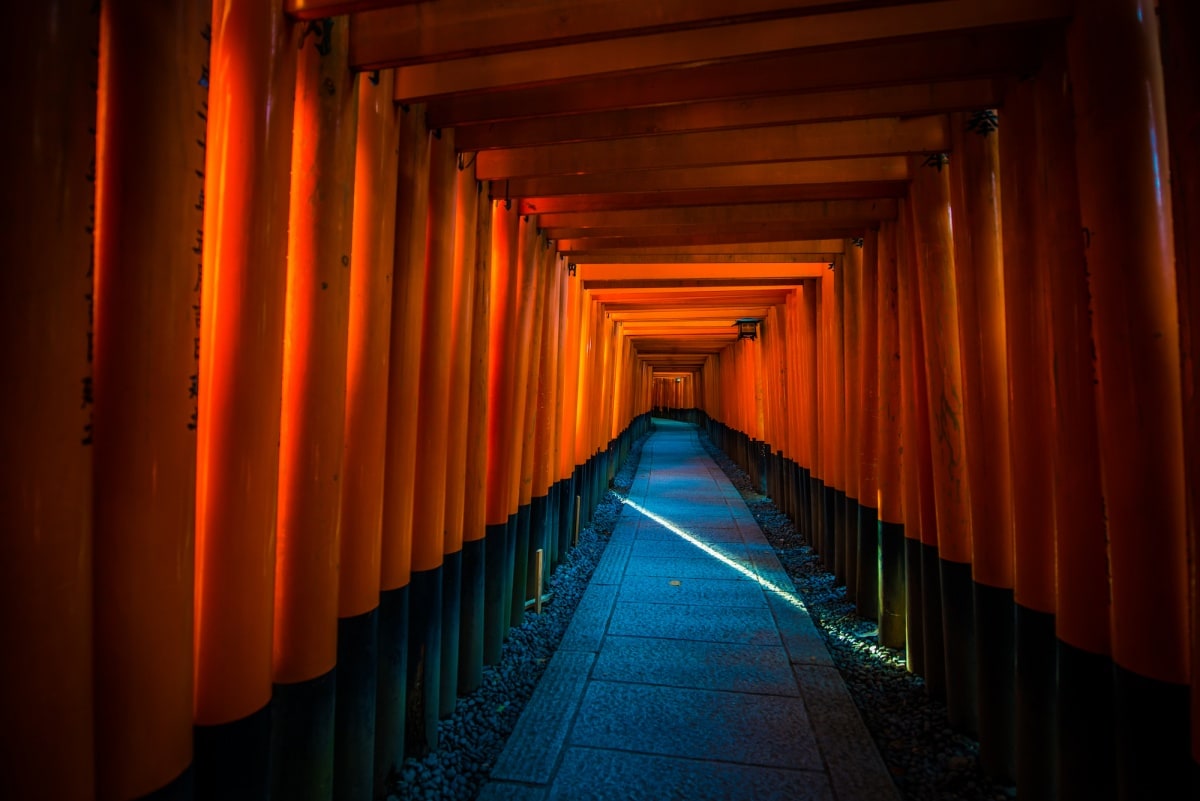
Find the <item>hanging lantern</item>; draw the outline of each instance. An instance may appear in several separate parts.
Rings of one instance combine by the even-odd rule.
[[[746,339],[755,340],[757,336],[757,328],[760,321],[755,318],[739,318],[735,324],[738,330],[738,339]]]

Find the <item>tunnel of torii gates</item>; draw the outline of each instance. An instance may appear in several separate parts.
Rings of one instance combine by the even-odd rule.
[[[950,725],[979,739],[984,767],[1028,798],[1180,798],[1200,759],[1196,566],[1200,462],[1197,364],[1198,8],[1185,0],[741,1],[738,12],[701,0],[395,3],[318,0],[106,0],[19,4],[8,11],[3,231],[0,603],[0,773],[8,799],[371,799],[406,756],[436,748],[437,720],[474,688],[537,592],[535,553],[558,565],[654,410],[699,423],[787,513],[852,599],[947,709]]]

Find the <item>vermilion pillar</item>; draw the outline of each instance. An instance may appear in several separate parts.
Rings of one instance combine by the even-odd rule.
[[[858,546],[857,550],[858,594],[857,608],[860,616],[876,619],[879,599],[878,466],[878,350],[877,331],[879,322],[877,310],[878,274],[878,232],[874,230],[864,231],[858,310],[860,347],[858,393],[859,398],[858,427]]]
[[[95,652],[97,797],[119,799],[143,797],[153,791],[180,792],[192,759],[194,539],[195,531],[196,414],[198,399],[199,316],[204,193],[205,108],[211,10],[208,4],[115,2],[101,6],[96,256],[94,314],[95,563]]]
[[[928,398],[927,411],[931,436],[934,494],[938,532],[937,536],[945,644],[947,709],[951,724],[967,732],[977,727],[975,635],[972,607],[970,502],[965,435],[963,428],[963,399],[953,245],[949,200],[949,172],[957,166],[934,166],[910,156],[912,206],[917,269]]]
[[[393,72],[383,72],[377,84],[360,75],[359,92],[352,232],[345,413],[339,530],[338,635],[334,770],[334,796],[347,799],[371,798],[375,731],[385,446],[387,427],[387,390],[392,299],[391,285],[395,237],[397,168],[400,116],[392,100]]]
[[[23,32],[12,40],[7,58],[30,69],[11,80],[5,103],[14,122],[0,127],[0,140],[10,161],[0,233],[7,244],[6,290],[0,294],[0,356],[6,366],[5,414],[0,420],[0,448],[6,455],[0,475],[0,510],[6,534],[0,540],[0,647],[4,654],[6,679],[0,693],[7,733],[0,757],[8,793],[15,796],[89,799],[94,796],[92,614],[92,333],[94,200],[98,13],[80,5],[30,3],[11,8],[10,22]]]
[[[1200,552],[1200,385],[1197,362],[1200,357],[1200,280],[1195,273],[1200,255],[1200,243],[1197,238],[1200,227],[1200,113],[1197,102],[1200,90],[1200,52],[1193,45],[1200,33],[1200,6],[1180,0],[1162,0],[1156,9],[1163,22],[1161,29],[1167,115],[1170,132],[1170,163],[1176,258],[1176,274],[1179,290],[1183,374],[1185,450],[1187,481],[1188,526],[1192,559],[1192,673],[1191,677],[1192,723],[1191,732],[1194,792],[1200,792],[1200,624],[1200,561],[1195,555]]]
[[[1018,693],[1018,781],[1032,787],[1043,798],[1106,798],[1114,794],[1114,742],[1109,561],[1097,437],[1094,354],[1084,237],[1059,237],[1062,230],[1081,230],[1070,90],[1061,47],[1050,52],[1034,85],[1038,149],[1024,158],[1035,157],[1039,254],[1047,271],[1054,372],[1053,393],[1054,526],[1056,538],[1056,604],[1053,617],[1019,607]],[[1038,661],[1036,643],[1048,636],[1052,653]],[[1017,98],[1029,114],[1031,106],[1020,93]],[[1043,740],[1049,736],[1053,748],[1046,752]]]
[[[1117,796],[1127,798],[1163,795],[1182,785],[1191,762],[1187,749],[1187,691],[1190,673],[1187,549],[1177,295],[1166,121],[1156,5],[1148,0],[1104,0],[1079,6],[1068,33],[1068,59],[1074,98],[1081,221],[1088,234],[1086,253],[1093,309],[1092,328],[1096,351],[1099,448],[1111,556],[1113,644],[1117,693]]]
[[[442,644],[439,714],[444,717],[454,711],[458,691],[459,664],[463,585],[463,563],[465,512],[467,492],[468,422],[470,395],[476,255],[480,193],[472,168],[464,169],[461,157],[457,174],[453,264],[452,315],[450,339],[450,366],[448,410],[446,500],[443,569]]]
[[[406,752],[420,756],[437,747],[437,725],[440,697],[443,584],[446,526],[446,493],[448,469],[448,435],[452,355],[455,225],[457,177],[453,130],[434,131],[430,152],[428,213],[423,234],[426,243],[424,295],[418,387],[419,397],[415,443],[418,467],[414,489],[412,532],[412,576],[410,598]]]
[[[310,33],[299,53],[295,99],[283,374],[276,560],[272,722],[272,793],[283,798],[332,799],[338,584],[338,534],[344,424],[357,106],[356,82],[348,67],[348,29],[345,18],[327,22],[319,38]]]
[[[1003,265],[1001,246],[1001,187],[997,141],[1004,135],[995,131],[991,111],[971,115],[951,115],[954,163],[951,175],[951,198],[956,266],[955,270],[963,392],[963,427],[967,444],[966,461],[971,500],[972,568],[978,671],[979,736],[983,765],[990,774],[1010,783],[1015,779],[1014,757],[1015,613],[1013,594],[1013,542],[1009,448],[1008,380]],[[1045,752],[1052,752],[1052,740],[1041,743]]]
[[[861,377],[859,319],[862,276],[863,248],[851,241],[847,241],[845,258],[840,272],[843,290],[842,307],[843,342],[843,376],[842,393],[839,398],[844,422],[840,446],[844,468],[844,559],[843,576],[847,589],[847,598],[858,603],[859,477],[861,463],[859,413],[861,403],[860,388]]]
[[[407,690],[410,590],[412,566],[413,498],[417,460],[415,443],[418,408],[418,390],[425,287],[426,222],[429,203],[430,134],[424,124],[424,107],[415,104],[401,113],[392,282],[393,297],[389,343],[387,431],[385,456],[381,562],[375,752],[374,763],[376,792],[385,787],[389,778],[404,760]]]
[[[904,460],[905,530],[907,539],[906,578],[908,598],[907,616],[909,629],[907,660],[911,669],[924,677],[927,689],[934,698],[942,699],[945,695],[945,670],[941,584],[938,554],[938,522],[936,514],[928,407],[924,340],[921,321],[922,300],[917,285],[917,264],[913,236],[912,203],[904,202],[901,207],[898,235],[898,285],[901,333],[902,389],[906,413],[902,420],[904,452],[913,458]]]
[[[512,379],[516,361],[517,240],[519,215],[516,210],[503,203],[493,203],[492,264],[490,288],[491,318],[488,378],[487,481],[486,586],[484,662],[490,664],[498,663],[502,643],[507,631],[509,585],[511,573],[506,566],[511,519],[515,509],[510,508],[514,447],[512,422],[515,390]]]
[[[489,368],[492,349],[491,330],[491,274],[493,205],[488,199],[488,185],[484,183],[478,187],[476,244],[473,263],[474,281],[471,302],[472,331],[468,385],[463,391],[469,392],[466,451],[466,496],[464,505],[462,577],[462,616],[460,626],[459,690],[467,694],[477,688],[482,680],[486,620],[485,603],[488,518],[488,433],[491,414],[496,413],[489,407]]]
[[[514,376],[516,383],[516,402],[514,408],[514,421],[516,432],[511,507],[515,507],[517,514],[517,526],[511,563],[510,626],[523,624],[529,569],[532,559],[530,545],[538,383],[542,360],[543,319],[546,305],[545,290],[547,279],[539,251],[543,245],[534,219],[522,216],[519,231],[520,276],[518,314],[520,339],[518,347],[517,366]]]
[[[836,581],[843,585],[846,580],[846,544],[847,532],[846,509],[847,478],[848,474],[845,447],[848,429],[844,399],[846,391],[845,342],[845,316],[846,260],[839,258],[832,277],[832,301],[829,307],[830,315],[829,345],[830,349],[829,416],[830,430],[830,475],[826,481],[833,486],[830,508],[826,512],[827,522],[832,521],[833,542],[830,556]]]
[[[902,477],[903,432],[901,422],[904,412],[902,388],[901,332],[897,271],[897,222],[882,221],[877,239],[878,250],[877,318],[878,466],[877,470],[880,564],[878,621],[880,644],[893,648],[904,648],[907,623],[906,606],[906,574],[904,484]]]
[[[278,4],[267,0],[234,3],[218,0],[213,5],[210,85],[220,88],[210,94],[205,175],[203,278],[201,310],[196,509],[195,752],[197,796],[263,798],[268,796],[276,521],[292,124],[299,28],[287,22]]]
[[[1018,735],[1018,763],[1033,765],[1046,753],[1037,746],[1045,738],[1044,710],[1025,706],[1044,694],[1035,688],[1050,678],[1043,674],[1049,667],[1036,634],[1056,612],[1055,581],[1055,466],[1045,447],[1054,437],[1052,348],[1047,273],[1059,267],[1044,256],[1037,228],[1042,212],[1042,189],[1036,177],[1036,123],[1032,81],[1014,85],[1005,107],[1001,110],[1000,159],[1003,199],[1004,280],[1008,346],[1013,520],[1015,544],[1015,599],[1018,610]]]

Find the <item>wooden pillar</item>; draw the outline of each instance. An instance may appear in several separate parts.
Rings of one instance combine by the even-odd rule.
[[[972,610],[970,500],[963,419],[963,399],[955,279],[955,268],[949,204],[949,172],[956,166],[932,166],[917,157],[909,157],[913,177],[911,191],[925,361],[937,525],[938,567],[940,573],[946,671],[946,707],[951,724],[962,731],[973,732],[977,729],[975,633]]]
[[[265,0],[233,3],[214,1],[210,85],[220,88],[210,95],[206,157],[204,230],[211,232],[203,248],[197,460],[195,690],[195,773],[198,798],[266,798],[269,794],[274,579],[288,217],[295,69],[300,29],[285,20],[279,4]]]
[[[410,598],[413,534],[413,500],[417,462],[416,438],[421,341],[424,318],[426,227],[429,199],[430,144],[433,138],[424,125],[424,107],[416,104],[401,113],[392,282],[392,307],[389,346],[387,420],[381,560],[381,592],[378,626],[379,664],[377,678],[376,729],[374,762],[376,795],[386,788],[389,777],[399,770],[405,756]]]
[[[864,231],[858,310],[859,327],[858,434],[857,458],[859,463],[858,486],[858,542],[857,553],[858,591],[857,608],[860,615],[869,619],[878,619],[879,590],[878,473],[878,325],[877,303],[878,281],[878,230]]]
[[[344,426],[353,193],[357,112],[356,85],[348,66],[349,35],[346,18],[328,21],[319,38],[313,33],[306,38],[298,56],[293,133],[286,311],[285,315],[275,585],[272,727],[272,795],[299,799],[332,799],[338,584],[338,529]]]
[[[82,5],[28,3],[10,8],[9,21],[22,32],[12,40],[6,57],[27,71],[7,82],[6,104],[12,123],[0,127],[0,142],[10,161],[0,232],[7,245],[6,288],[0,295],[0,353],[6,366],[5,414],[0,421],[0,447],[6,455],[0,474],[0,509],[5,527],[0,565],[0,645],[5,655],[5,680],[0,692],[7,743],[0,753],[6,792],[16,797],[92,799],[95,791],[93,654],[92,391],[93,253],[98,12]],[[180,246],[190,257],[191,240]]]
[[[94,612],[97,798],[121,799],[183,792],[192,756],[194,551],[198,334],[204,194],[205,87],[211,9],[207,4],[114,2],[101,6],[98,111],[93,373],[94,409]]]
[[[1079,7],[1068,31],[1068,60],[1074,94],[1079,193],[1093,311],[1092,326],[1096,354],[1099,450],[1109,536],[1116,691],[1117,782],[1118,798],[1155,797],[1181,786],[1192,763],[1187,748],[1190,665],[1187,548],[1178,308],[1166,121],[1156,5],[1148,0],[1104,0]]]
[[[516,537],[512,544],[510,610],[510,625],[515,627],[523,623],[530,563],[532,559],[530,544],[532,520],[532,498],[538,381],[541,365],[542,322],[545,311],[545,287],[547,283],[539,252],[543,244],[534,219],[527,216],[521,218],[519,232],[520,273],[518,318],[520,330],[516,371],[514,377],[516,384],[516,399],[513,423],[517,434],[515,442],[515,468],[512,485],[512,497],[517,513]]]
[[[488,517],[488,436],[491,416],[494,412],[489,403],[489,369],[492,350],[491,329],[492,220],[494,206],[488,199],[488,186],[484,182],[479,188],[476,241],[473,265],[474,283],[471,301],[472,335],[470,347],[470,374],[465,391],[469,393],[466,450],[466,495],[464,509],[464,536],[462,566],[462,610],[458,685],[461,693],[472,693],[481,683],[485,655],[486,609],[486,580]]]
[[[878,501],[880,564],[878,621],[880,644],[892,648],[904,648],[907,628],[906,602],[905,499],[902,475],[904,444],[901,422],[905,408],[902,391],[901,328],[897,274],[897,222],[883,220],[878,235],[877,348],[878,435]]]
[[[906,413],[902,421],[904,433],[904,452],[913,458],[904,460],[905,524],[908,552],[906,556],[906,580],[908,591],[908,665],[924,678],[927,690],[936,700],[945,699],[946,670],[938,541],[938,523],[935,500],[927,393],[924,337],[922,327],[922,299],[918,290],[912,202],[902,204],[898,241],[898,285],[901,333],[902,387]]]
[[[1056,612],[1054,497],[1056,468],[1045,447],[1054,437],[1052,350],[1047,272],[1055,268],[1039,250],[1042,243],[1037,236],[1042,190],[1036,183],[1036,126],[1032,81],[1015,84],[1001,113],[999,150],[1003,204],[1004,283],[1008,341],[1010,440],[1015,557],[1014,592],[1018,618],[1017,646],[1018,707],[1017,712],[1018,773],[1025,772],[1022,763],[1034,767],[1043,754],[1037,746],[1044,738],[1046,711],[1030,705],[1045,694],[1036,690],[1043,680],[1034,667],[1047,663],[1036,635]]]
[[[967,446],[966,463],[971,505],[973,595],[979,680],[977,692],[981,762],[990,775],[1006,783],[1015,782],[1015,610],[1013,594],[1013,543],[1004,279],[1001,245],[1001,187],[997,141],[1004,135],[995,131],[994,112],[980,112],[973,115],[957,114],[950,116],[954,159],[951,175],[951,199],[956,267],[955,271],[963,390],[963,427]],[[1045,751],[1052,752],[1052,740],[1045,741]]]
[[[492,265],[489,297],[491,316],[488,375],[487,524],[485,550],[486,570],[484,663],[498,663],[503,639],[507,636],[511,574],[506,568],[511,530],[515,523],[515,509],[510,506],[513,465],[514,435],[512,423],[514,406],[517,327],[516,308],[518,278],[517,241],[519,215],[506,201],[492,204]]]
[[[383,72],[377,84],[360,75],[353,211],[345,409],[339,531],[337,666],[335,716],[334,797],[356,801],[372,798],[375,731],[385,446],[387,431],[387,390],[392,299],[391,284],[395,238],[397,170],[400,117],[392,99],[393,73]]]
[[[843,332],[843,375],[842,392],[839,397],[843,418],[841,450],[844,474],[844,563],[842,576],[846,585],[847,599],[857,604],[859,591],[858,584],[859,506],[859,475],[861,458],[859,421],[861,372],[860,367],[861,338],[859,332],[859,318],[862,277],[863,248],[851,240],[845,240],[846,253],[840,273],[843,287],[842,310]]]
[[[1181,323],[1181,356],[1183,367],[1183,411],[1187,481],[1188,528],[1192,566],[1192,636],[1191,669],[1193,792],[1200,793],[1200,558],[1200,426],[1200,377],[1196,361],[1200,358],[1200,279],[1195,272],[1200,266],[1200,243],[1197,238],[1200,227],[1200,112],[1197,101],[1200,91],[1200,51],[1193,45],[1200,33],[1200,6],[1180,0],[1160,0],[1157,10],[1161,25],[1166,104],[1169,133],[1169,152],[1174,223],[1174,240]]]
[[[452,332],[453,327],[455,218],[457,177],[453,129],[434,131],[430,152],[428,213],[423,233],[426,242],[423,317],[420,348],[419,397],[415,443],[417,464],[412,526],[412,571],[410,598],[406,752],[419,757],[437,748],[437,726],[440,696],[443,589],[443,561],[445,545]]]
[[[480,195],[473,168],[464,169],[465,162],[460,155],[456,175],[454,226],[453,274],[451,294],[452,311],[449,350],[450,371],[448,396],[447,455],[443,565],[442,640],[439,716],[444,717],[453,713],[458,693],[461,623],[463,615],[463,593],[464,531],[467,488],[468,436],[476,249]]]
[[[832,521],[833,542],[831,551],[832,565],[836,583],[844,585],[846,581],[846,555],[847,523],[846,519],[847,475],[845,444],[848,434],[844,401],[846,392],[845,339],[845,311],[846,263],[840,256],[832,277],[830,345],[829,420],[831,425],[829,454],[830,458],[830,478],[833,489],[826,521]]]

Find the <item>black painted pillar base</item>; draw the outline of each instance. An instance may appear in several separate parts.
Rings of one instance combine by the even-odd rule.
[[[503,638],[507,640],[508,634],[513,625],[518,625],[519,621],[515,624],[512,619],[513,597],[517,594],[514,590],[515,565],[521,518],[520,509],[511,514],[507,524],[507,530],[505,539],[504,572],[503,576],[504,584]]]
[[[1117,765],[1118,798],[1124,801],[1171,798],[1189,783],[1192,760],[1190,754],[1190,702],[1188,685],[1171,683],[1140,675],[1114,663],[1116,699]]]
[[[447,717],[454,713],[458,692],[460,622],[461,618],[462,550],[443,556],[441,642],[441,670],[439,682],[439,700],[438,709],[439,717]]]
[[[1055,801],[1058,795],[1057,743],[1058,739],[1058,648],[1055,632],[1055,615],[1014,604],[1016,615],[1015,636],[1016,640],[1014,724],[1015,778],[1022,801]],[[985,770],[989,770],[991,759],[984,762]],[[988,756],[981,748],[981,760]]]
[[[878,617],[879,643],[885,647],[903,649],[906,644],[906,607],[905,542],[903,525],[877,519],[879,559],[879,593],[877,611]]]
[[[530,543],[532,519],[531,502],[519,506],[517,517],[517,525],[514,552],[510,620],[510,628],[520,626],[524,621],[525,602],[527,598],[529,565],[532,557]]]
[[[834,538],[832,551],[833,561],[833,572],[835,579],[835,585],[844,586],[846,582],[847,532],[846,507],[846,496],[843,491],[835,489],[833,493],[832,504],[833,526]]]
[[[378,655],[377,627],[379,614],[377,608],[366,613],[338,619],[334,751],[334,798],[349,801],[371,801],[373,788],[373,755],[375,740]]]
[[[574,522],[574,515],[577,472],[563,481],[561,490],[559,508],[558,543],[559,563],[565,559],[571,548]]]
[[[537,591],[536,558],[536,551],[542,548],[544,560],[548,557],[549,552],[546,544],[548,496],[540,496],[532,499],[530,505],[530,533],[526,556],[526,574],[522,602],[522,611],[526,601],[534,598]],[[548,568],[548,563],[543,561],[544,566]]]
[[[193,768],[195,798],[199,801],[224,801],[231,798],[240,801],[267,801],[270,797],[270,765],[271,703],[246,717],[223,724],[195,726]]]
[[[1016,638],[1016,611],[1013,590],[974,583],[974,604],[978,682],[976,692],[981,763],[988,775],[1004,784],[1013,785],[1016,780],[1015,728],[1017,643]]]
[[[943,620],[943,642],[946,666],[946,698],[948,719],[954,729],[975,736],[978,731],[978,671],[976,645],[974,585],[970,563],[955,562],[939,558]]]
[[[880,590],[879,551],[879,538],[877,510],[869,506],[858,505],[858,523],[857,528],[858,540],[856,549],[857,591],[856,601],[857,613],[862,617],[872,620],[878,620]]]
[[[509,526],[507,522],[502,524],[491,524],[486,526],[482,557],[484,561],[483,654],[483,664],[492,665],[499,663],[502,646],[506,632],[506,620],[508,605],[505,601],[506,552]]]
[[[924,678],[928,692],[933,698],[944,702],[946,698],[946,671],[940,564],[937,546],[922,544],[922,583],[924,620],[925,668]]]
[[[547,498],[546,523],[546,532],[544,538],[546,552],[545,567],[547,575],[554,571],[561,559],[559,531],[561,516],[561,508],[564,482],[558,481],[550,486]]]
[[[409,632],[405,750],[406,756],[423,757],[436,748],[438,740],[438,713],[440,701],[441,650],[442,566],[427,570],[413,571],[410,583]]]
[[[821,565],[826,564],[826,556],[824,556],[824,481],[809,473],[809,500],[811,505],[809,509],[809,543],[821,558]]]
[[[464,541],[462,552],[461,579],[461,612],[459,634],[458,688],[461,694],[469,694],[481,685],[484,660],[486,619],[486,539]]]
[[[905,571],[906,663],[909,671],[923,677],[926,671],[925,658],[925,622],[924,605],[925,589],[922,582],[922,573],[923,545],[919,540],[907,537],[904,542],[905,550]]]
[[[1058,737],[1059,801],[1112,801],[1117,798],[1116,745],[1113,666],[1109,656],[1090,653],[1074,647],[1058,639]]]
[[[844,500],[845,530],[845,579],[848,600],[858,603],[858,547],[861,534],[859,529],[860,519],[859,510],[860,506],[856,498],[846,495]]]
[[[827,484],[821,488],[821,564],[825,565],[825,569],[832,573],[837,559],[837,529],[836,522],[837,490]]]
[[[300,801],[330,801],[333,796],[334,733],[336,677],[336,668],[312,679],[295,683],[275,684],[273,689],[271,735],[271,798],[285,798]]]
[[[374,757],[374,797],[386,797],[390,783],[399,770],[404,758],[405,742],[405,721],[407,694],[409,607],[410,587],[406,586],[381,592],[377,632],[378,642],[378,660],[376,702],[376,723]]]

